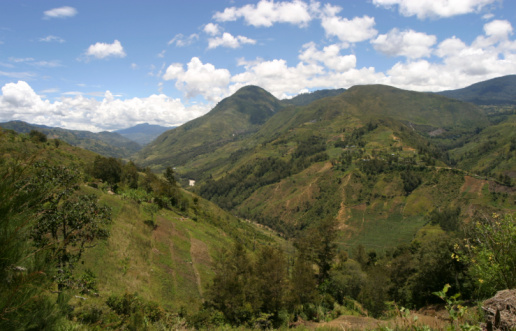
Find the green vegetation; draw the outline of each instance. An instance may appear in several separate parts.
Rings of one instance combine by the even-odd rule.
[[[132,161],[88,152],[36,129],[21,134],[0,130],[0,291],[0,329],[114,329],[118,330],[209,329],[249,329],[340,327],[349,316],[367,322],[368,328],[428,330],[432,328],[475,329],[481,319],[469,305],[515,285],[515,172],[514,115],[510,106],[478,107],[431,94],[411,92],[379,85],[354,87],[342,93],[324,92],[304,96],[287,105],[257,87],[247,87],[221,102],[210,114],[163,134]],[[414,310],[444,303],[447,317],[435,325],[416,323]],[[189,179],[195,179],[197,185],[186,190],[180,187]]]

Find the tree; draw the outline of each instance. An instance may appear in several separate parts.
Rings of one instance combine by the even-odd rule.
[[[332,217],[327,217],[321,220],[320,220],[312,227],[307,230],[306,233],[297,240],[295,244],[300,252],[306,259],[315,263],[318,267],[318,281],[320,285],[329,278],[329,272],[332,266],[333,261],[336,255],[336,249],[337,247],[335,242],[338,233],[337,228],[337,221]]]
[[[122,167],[121,180],[125,185],[131,189],[137,189],[138,187],[138,182],[139,176],[137,168],[135,164],[131,161],[127,163]]]
[[[261,312],[269,313],[274,315],[274,319],[277,320],[279,311],[284,308],[285,300],[285,296],[287,285],[287,273],[285,257],[282,251],[277,248],[266,246],[259,250],[255,268],[255,281],[257,286],[259,298],[261,303]]]
[[[207,292],[205,305],[210,308],[213,308],[223,313],[226,318],[231,324],[238,325],[244,324],[251,321],[259,306],[255,283],[252,281],[253,267],[245,248],[242,243],[236,242],[231,249],[224,250],[218,258],[214,267],[215,274],[212,283]]]
[[[97,156],[94,161],[93,168],[93,176],[106,182],[112,186],[120,182],[122,173],[122,166],[120,161],[112,157],[108,158],[100,156]]]
[[[47,136],[42,132],[35,130],[31,130],[29,134],[30,137],[32,141],[37,142],[43,142],[41,143],[47,142]]]
[[[96,240],[108,238],[108,231],[104,228],[111,221],[109,208],[99,205],[95,195],[82,195],[75,193],[78,189],[78,173],[71,169],[60,167],[50,167],[38,177],[43,181],[52,178],[53,183],[57,186],[53,193],[44,199],[38,213],[38,218],[31,230],[31,238],[35,247],[39,249],[51,250],[48,258],[60,272],[56,278],[60,290],[71,285],[73,268],[80,258],[85,249]]]
[[[167,180],[170,185],[175,186],[176,184],[175,174],[172,168],[170,166],[166,168],[163,175],[166,180]]]

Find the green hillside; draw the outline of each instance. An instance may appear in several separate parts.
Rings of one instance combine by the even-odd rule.
[[[153,322],[160,321],[171,327],[178,311],[191,315],[198,311],[205,297],[204,293],[212,281],[217,256],[226,248],[239,241],[251,252],[266,246],[285,249],[289,246],[271,231],[238,219],[213,204],[176,186],[173,177],[161,178],[132,164],[99,155],[54,139],[43,140],[41,135],[17,134],[12,131],[0,130],[0,173],[2,177],[0,211],[0,276],[3,281],[2,292],[8,294],[0,300],[0,329],[41,329],[41,323],[68,328],[75,328],[84,323],[104,328],[123,328],[131,323],[113,306],[117,300],[132,300],[129,304],[141,304]],[[119,182],[98,179],[94,174],[99,169],[102,176],[112,170],[107,166],[120,166]],[[36,305],[40,305],[41,315],[30,315]],[[62,314],[59,302],[65,303],[67,313]],[[14,266],[24,273],[16,275],[10,270]],[[71,227],[69,235],[64,232],[67,226]]]
[[[87,131],[74,130],[70,130],[59,128],[53,128],[34,125],[20,121],[10,121],[12,122],[0,123],[1,128],[13,130],[20,133],[28,133],[32,130],[40,131],[45,134],[50,139],[59,139],[68,143],[74,146],[80,147],[108,157],[127,158],[141,149],[141,146],[137,143],[116,133],[110,132],[103,132],[95,133]]]
[[[419,308],[461,298],[479,300],[516,285],[513,246],[516,239],[513,215],[516,210],[514,124],[513,108],[494,106],[482,107],[432,94],[407,91],[379,85],[354,87],[340,94],[316,100],[304,106],[285,106],[261,88],[247,86],[223,101],[207,115],[163,134],[139,155],[144,165],[99,155],[34,131],[22,134],[0,130],[0,291],[7,294],[0,297],[0,329],[18,330],[35,329],[263,329],[299,327],[314,328],[339,316],[390,328],[411,325],[398,307]],[[473,314],[461,317],[460,323],[478,324],[481,318]],[[436,329],[451,328],[449,319],[433,319]],[[189,179],[197,182],[185,191]]]
[[[170,164],[183,180],[196,179],[194,191],[229,211],[269,226],[289,236],[294,236],[315,221],[328,216],[337,218],[343,230],[339,241],[342,246],[351,248],[361,244],[369,248],[384,250],[410,240],[425,223],[430,212],[449,206],[464,207],[463,218],[470,218],[476,211],[494,205],[490,196],[478,196],[463,199],[459,193],[468,172],[449,170],[448,146],[473,135],[489,124],[488,118],[483,111],[473,105],[433,94],[408,91],[380,85],[354,87],[338,95],[317,100],[306,106],[289,106],[278,111],[253,133],[234,140],[222,141],[213,138],[209,131],[196,140],[206,139],[210,149],[187,160],[170,158]],[[195,153],[194,148],[186,150],[187,145],[156,141],[155,150],[183,150],[182,154]],[[146,157],[152,167],[159,168],[163,154]],[[440,194],[441,185],[456,183],[448,196]],[[216,107],[210,114],[214,118],[220,117]],[[196,123],[187,123],[187,127],[195,127]],[[469,199],[476,199],[473,208]]]

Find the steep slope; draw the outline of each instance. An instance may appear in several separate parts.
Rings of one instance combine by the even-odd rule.
[[[485,129],[462,146],[454,149],[450,151],[450,155],[456,160],[458,167],[483,175],[495,177],[506,183],[510,184],[512,179],[516,178],[516,115],[512,115],[500,123],[491,126]]]
[[[239,139],[255,131],[282,107],[279,100],[266,91],[256,86],[248,86],[241,89],[231,96],[221,101],[210,112],[179,127],[164,133],[135,156],[135,160],[140,164],[160,169],[168,165],[182,165],[200,155],[213,152],[217,147]]]
[[[87,131],[75,130],[70,130],[59,128],[55,128],[30,124],[20,121],[10,121],[12,122],[0,123],[0,127],[7,129],[13,130],[20,133],[28,133],[32,130],[40,131],[46,135],[51,139],[59,139],[68,143],[74,146],[80,147],[105,156],[120,158],[127,158],[142,148],[138,143],[137,143],[116,133],[110,132],[103,132],[95,133]]]
[[[87,246],[75,268],[66,270],[73,281],[88,279],[88,288],[73,285],[69,290],[71,299],[66,311],[86,323],[94,323],[90,321],[83,321],[88,314],[112,314],[105,303],[110,296],[138,293],[139,297],[171,311],[177,312],[181,309],[190,313],[195,312],[201,305],[205,289],[212,279],[215,258],[222,248],[230,246],[236,241],[242,242],[249,249],[272,245],[282,247],[287,244],[271,231],[238,219],[212,203],[179,188],[175,192],[174,198],[182,202],[176,206],[167,205],[161,208],[157,205],[157,197],[150,194],[149,190],[159,190],[159,181],[156,176],[150,189],[130,189],[120,184],[116,194],[111,191],[109,185],[93,179],[90,175],[83,175],[99,155],[63,142],[57,144],[51,140],[44,142],[29,139],[24,135],[0,129],[0,168],[4,181],[8,182],[7,169],[21,169],[13,174],[19,177],[34,177],[31,171],[43,167],[43,163],[61,167],[60,172],[77,174],[76,180],[65,194],[77,196],[94,195],[98,204],[111,209],[111,222],[107,229],[109,233],[107,240],[98,240]],[[34,191],[45,189],[24,184],[19,190]],[[139,173],[139,186],[147,181],[149,174]],[[74,224],[73,243],[80,242],[76,232],[81,225]],[[46,247],[40,248],[32,247],[31,254],[43,254]],[[30,246],[33,237],[28,235],[22,240]],[[58,296],[46,289],[41,295]],[[54,178],[46,184],[57,185],[58,179]],[[23,211],[27,204],[13,208]],[[3,231],[1,240],[7,239]],[[47,275],[51,282],[54,275]],[[28,225],[24,222],[19,229]],[[4,208],[1,215],[6,215]],[[61,218],[55,222],[62,222]]]
[[[175,127],[166,127],[158,125],[152,125],[147,123],[143,123],[129,128],[113,131],[143,146],[147,145],[155,139],[164,132],[174,128]]]
[[[516,75],[509,75],[500,77],[477,83],[461,89],[438,92],[438,94],[463,101],[470,102],[480,105],[516,105]]]
[[[430,133],[439,136],[435,131],[474,133],[488,125],[488,121],[482,110],[473,105],[433,94],[406,91],[386,86],[374,85],[354,87],[339,95],[321,99],[302,107],[288,106],[277,112],[254,133],[235,140],[210,145],[210,150],[191,159],[173,164],[180,177],[198,180],[193,190],[228,210],[271,227],[293,237],[316,220],[329,216],[339,219],[341,230],[340,244],[345,247],[352,247],[360,243],[367,247],[382,250],[410,240],[417,230],[426,223],[429,212],[453,206],[463,208],[462,218],[470,217],[475,210],[494,208],[515,208],[511,198],[501,205],[497,204],[490,193],[495,186],[466,195],[460,195],[469,173],[448,168],[446,152],[432,142]],[[472,177],[469,182],[487,183]],[[180,144],[173,144],[169,148],[181,148]]]

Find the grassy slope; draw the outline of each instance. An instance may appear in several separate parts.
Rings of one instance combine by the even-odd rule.
[[[76,272],[77,278],[88,268],[96,274],[100,296],[88,296],[87,301],[73,298],[73,304],[79,307],[85,307],[97,304],[101,307],[111,294],[137,293],[144,298],[176,311],[183,305],[189,311],[198,309],[202,300],[202,295],[212,276],[212,263],[221,248],[230,246],[236,240],[243,242],[246,247],[251,250],[259,245],[270,244],[283,246],[288,244],[271,231],[248,222],[242,221],[219,208],[212,203],[182,190],[182,194],[188,197],[190,208],[185,211],[162,209],[154,215],[149,214],[146,202],[139,204],[134,200],[107,193],[107,185],[101,185],[98,189],[82,184],[80,190],[84,193],[97,195],[101,204],[109,206],[112,210],[112,223],[110,227],[110,236],[108,240],[97,242],[95,246],[86,250],[83,256],[83,264],[79,264]],[[98,154],[62,142],[57,146],[52,139],[44,143],[31,141],[27,135],[8,132],[0,129],[0,156],[5,160],[24,162],[46,161],[51,164],[73,167],[81,171],[91,164]],[[157,225],[156,229],[151,228],[145,221],[154,219]]]
[[[502,122],[487,128],[462,147],[452,150],[451,155],[458,160],[458,165],[460,168],[467,169],[473,172],[487,174],[505,174],[513,178],[516,177],[516,115],[512,115]]]
[[[191,210],[188,214],[181,214],[168,210],[162,210],[153,216],[158,226],[155,230],[144,222],[152,217],[141,206],[132,200],[124,200],[119,196],[108,195],[96,189],[87,187],[83,190],[98,194],[103,202],[113,208],[113,222],[109,239],[105,242],[100,243],[85,253],[83,269],[90,269],[97,275],[101,296],[100,300],[105,300],[109,295],[138,292],[145,299],[158,302],[164,307],[177,311],[183,306],[189,311],[197,309],[200,305],[203,293],[212,278],[212,263],[219,250],[230,245],[237,237],[250,248],[255,244],[272,243],[283,244],[283,242],[272,234],[249,223],[241,221],[221,210],[212,204],[201,199],[198,203],[197,214]]]

